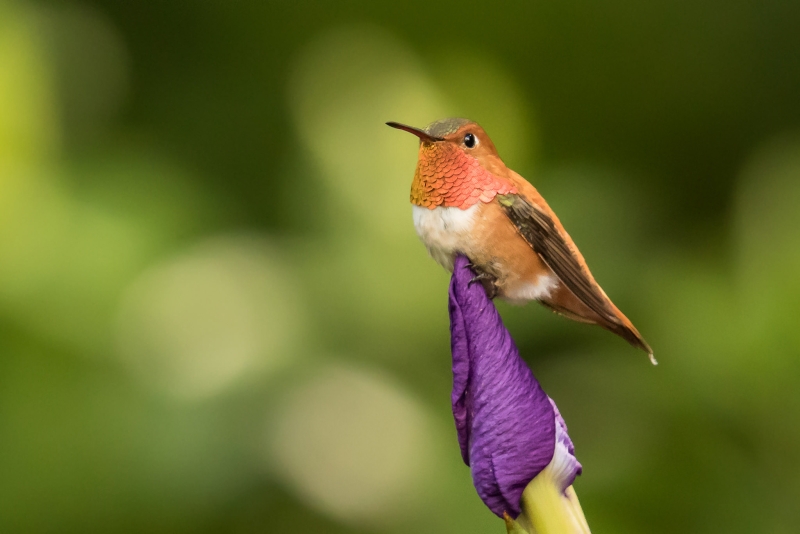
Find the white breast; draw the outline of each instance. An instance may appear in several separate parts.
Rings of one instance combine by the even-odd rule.
[[[467,250],[471,233],[474,223],[479,204],[476,204],[465,210],[455,207],[438,207],[433,209],[412,205],[414,225],[419,236],[427,248],[430,254],[437,262],[451,272],[453,268],[454,253]]]

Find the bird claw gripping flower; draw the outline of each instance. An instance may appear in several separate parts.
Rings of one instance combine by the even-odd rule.
[[[474,485],[481,499],[494,514],[505,518],[510,532],[550,533],[590,532],[572,486],[575,477],[582,472],[565,424],[553,401],[547,396],[519,353],[499,314],[481,285],[469,283],[475,276],[466,257],[456,256],[449,292],[453,378],[452,406],[462,457],[471,470]]]

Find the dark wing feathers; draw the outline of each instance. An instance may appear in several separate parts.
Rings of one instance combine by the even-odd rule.
[[[525,240],[574,295],[601,317],[612,324],[620,324],[619,318],[606,306],[606,299],[594,285],[584,272],[580,264],[556,228],[550,216],[538,209],[523,196],[511,194],[496,197],[511,221]]]

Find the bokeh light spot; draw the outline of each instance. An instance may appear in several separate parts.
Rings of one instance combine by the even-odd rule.
[[[201,244],[185,254],[167,260],[141,275],[127,290],[122,302],[118,323],[117,346],[122,360],[138,377],[178,398],[199,399],[218,393],[249,373],[274,371],[288,361],[301,321],[293,282],[281,265],[276,252],[260,239],[245,237],[222,237]]]
[[[46,50],[37,26],[38,21],[34,11],[12,4],[1,4],[0,9],[0,197],[4,196],[3,185],[7,178],[9,163],[35,163],[56,151],[60,135],[53,79],[54,75],[47,61]]]
[[[417,139],[389,128],[384,123],[391,120],[422,126],[446,115],[446,108],[439,94],[408,47],[379,28],[355,26],[337,29],[320,37],[309,45],[298,59],[289,86],[289,101],[295,123],[302,140],[321,167],[322,174],[327,183],[352,210],[378,231],[396,235],[411,224],[408,200],[417,154]]]
[[[379,374],[345,367],[331,367],[300,386],[289,395],[278,417],[271,445],[273,467],[290,487],[306,502],[318,509],[348,523],[377,525],[396,520],[398,514],[413,514],[416,508],[414,494],[423,483],[433,449],[427,417],[421,405],[397,385]]]

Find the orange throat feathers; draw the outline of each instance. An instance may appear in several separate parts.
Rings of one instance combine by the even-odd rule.
[[[431,209],[438,207],[457,207],[461,209],[467,209],[479,202],[490,202],[498,194],[517,193],[516,188],[506,181],[498,178],[482,167],[478,159],[470,155],[451,143],[439,142],[435,143],[421,143],[417,167],[411,189],[410,199],[413,204]]]

